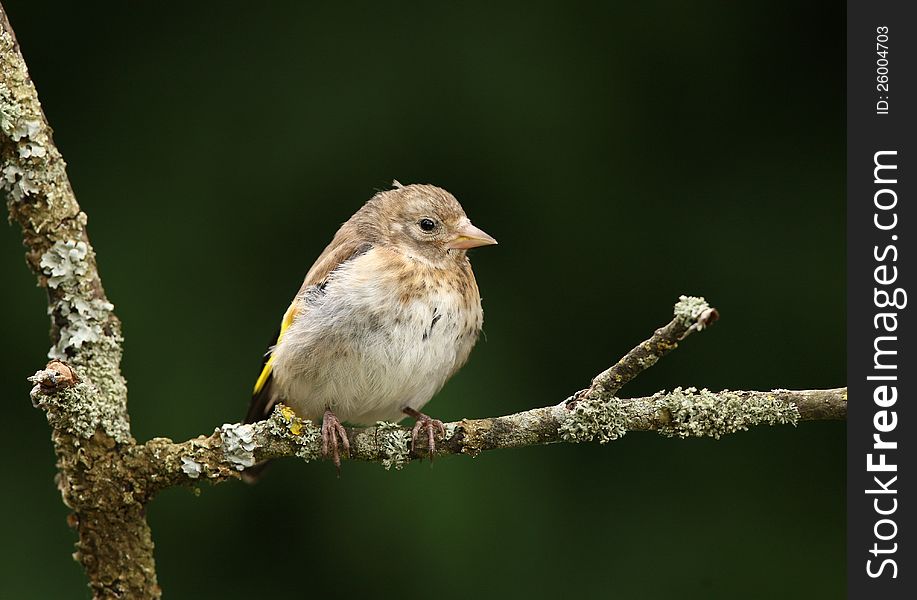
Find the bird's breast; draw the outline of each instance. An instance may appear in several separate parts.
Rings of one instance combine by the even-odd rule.
[[[409,406],[419,410],[466,360],[482,326],[482,312],[477,287],[470,269],[436,269],[402,259],[392,260],[384,254],[372,251],[339,268],[322,288],[309,291],[303,298],[303,310],[275,350],[275,374],[280,392],[305,418],[316,418],[329,406],[344,420],[359,424],[370,424],[378,420],[400,420],[402,407]]]

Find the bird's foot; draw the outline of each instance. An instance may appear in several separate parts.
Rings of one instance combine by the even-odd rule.
[[[322,443],[322,453],[325,458],[331,458],[339,474],[341,465],[341,455],[339,449],[339,443],[345,455],[350,457],[350,446],[348,437],[346,431],[341,422],[331,410],[327,409],[324,413],[321,427]]]
[[[423,431],[427,441],[427,447],[431,463],[435,453],[435,440],[437,431],[443,439],[446,434],[443,422],[437,419],[432,418],[427,415],[409,407],[405,407],[402,412],[417,420],[411,432],[411,451],[414,452],[417,447],[417,441]]]

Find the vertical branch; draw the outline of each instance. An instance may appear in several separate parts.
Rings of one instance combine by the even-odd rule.
[[[153,544],[143,512],[144,489],[135,485],[123,463],[121,452],[135,443],[130,434],[126,400],[126,385],[120,371],[122,347],[120,325],[105,294],[97,270],[95,256],[86,233],[86,216],[80,209],[68,179],[63,158],[53,142],[51,132],[4,7],[0,6],[0,188],[5,192],[9,213],[22,229],[28,265],[48,292],[52,345],[49,357],[68,361],[72,370],[54,363],[34,377],[33,402],[47,412],[59,469],[59,484],[64,503],[74,511],[70,521],[79,533],[76,557],[83,564],[96,598],[150,598],[159,596],[153,561]]]

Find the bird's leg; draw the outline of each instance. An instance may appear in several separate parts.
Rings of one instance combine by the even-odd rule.
[[[425,430],[427,438],[429,456],[432,463],[435,452],[435,435],[438,430],[441,437],[445,437],[445,428],[443,422],[437,419],[434,419],[425,414],[410,407],[406,407],[401,410],[409,416],[417,420],[411,432],[412,445],[410,449],[414,452],[417,444],[417,440],[422,429]]]
[[[341,458],[338,446],[339,442],[346,456],[350,457],[350,446],[348,437],[346,431],[340,421],[330,409],[326,409],[324,413],[321,427],[322,443],[322,453],[326,458],[330,457],[339,473],[341,466]]]

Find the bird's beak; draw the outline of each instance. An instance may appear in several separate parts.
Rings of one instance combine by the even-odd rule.
[[[447,247],[451,249],[468,249],[488,245],[496,245],[498,242],[491,236],[482,230],[476,227],[469,222],[465,222],[467,223],[459,230],[457,235],[454,239],[447,243]]]

